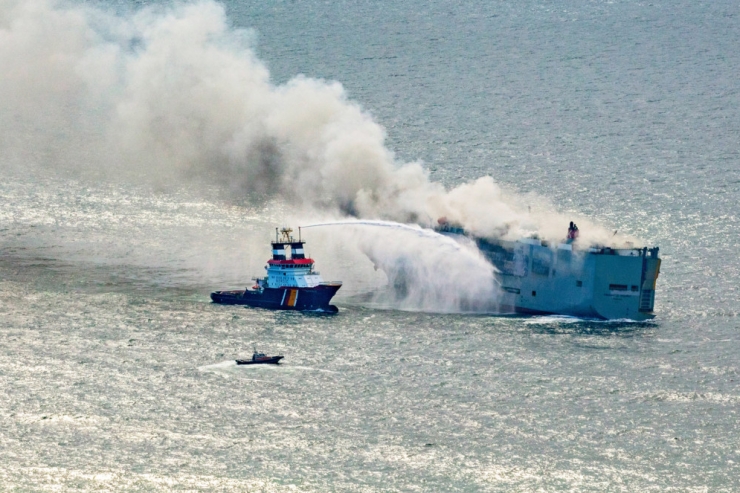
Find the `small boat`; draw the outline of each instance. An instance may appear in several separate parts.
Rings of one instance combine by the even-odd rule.
[[[306,257],[304,251],[304,242],[299,235],[297,242],[291,235],[292,229],[283,228],[272,243],[273,258],[267,261],[267,276],[263,278],[254,278],[255,284],[249,289],[216,291],[211,293],[211,298],[214,303],[230,305],[242,305],[277,310],[290,310],[337,313],[338,309],[329,302],[343,284],[339,281],[325,282],[314,268],[314,260]]]
[[[251,360],[236,360],[236,365],[266,364],[279,364],[279,361],[285,357],[281,355],[275,356],[268,356],[263,353],[260,353],[255,350]]]

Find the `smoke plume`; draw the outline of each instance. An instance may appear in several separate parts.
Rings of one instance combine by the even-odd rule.
[[[231,29],[222,6],[210,0],[143,9],[124,17],[88,6],[44,0],[0,0],[0,166],[5,168],[37,166],[96,178],[137,180],[163,187],[191,184],[222,189],[242,200],[257,201],[276,196],[319,211],[432,226],[440,216],[480,236],[511,239],[534,234],[546,239],[562,239],[570,219],[553,213],[549,207],[533,212],[515,196],[509,196],[488,176],[449,190],[431,180],[420,162],[400,163],[384,145],[385,132],[359,105],[349,100],[340,84],[298,76],[282,86],[271,83],[267,68],[256,58],[249,31]],[[581,223],[582,242],[615,243],[609,232],[595,225]]]
[[[382,270],[388,278],[388,289],[374,291],[371,301],[379,305],[402,309],[436,312],[498,312],[498,292],[494,274],[494,268],[481,254],[472,242],[462,243],[428,229],[386,221],[368,220],[347,220],[307,225],[303,229],[320,227],[329,228],[345,243],[355,244],[361,252],[371,260],[376,270]]]
[[[462,245],[428,230],[441,218],[479,237],[513,240],[534,235],[550,241],[564,239],[570,217],[555,213],[547,201],[516,195],[501,188],[491,176],[482,177],[449,190],[431,180],[421,162],[401,163],[385,145],[385,131],[357,103],[350,101],[339,83],[298,76],[281,86],[271,82],[268,69],[255,55],[252,32],[230,28],[223,6],[210,0],[144,8],[125,16],[85,5],[52,0],[0,0],[0,170],[7,173],[37,171],[42,175],[76,176],[87,180],[142,184],[160,189],[217,190],[244,204],[288,203],[297,224],[316,217],[356,221],[339,235],[388,276],[390,299],[378,300],[392,307],[439,311],[495,311],[496,291],[493,268],[472,245]],[[246,236],[236,235],[201,272],[243,274],[231,267],[243,257]],[[618,245],[627,240],[581,218],[576,218],[581,228],[580,244]],[[198,264],[197,253],[214,244],[210,238],[197,239],[190,233],[179,240],[184,265]],[[145,251],[142,255],[120,254],[128,262],[150,258]],[[112,246],[124,250],[119,244],[118,235]],[[173,243],[162,239],[161,249]]]

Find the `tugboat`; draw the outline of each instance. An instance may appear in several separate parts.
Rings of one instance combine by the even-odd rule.
[[[337,281],[324,282],[318,272],[314,270],[314,261],[304,255],[304,243],[299,235],[297,242],[291,235],[293,229],[285,228],[280,230],[276,229],[276,236],[272,246],[272,259],[268,260],[266,268],[267,274],[264,278],[253,278],[255,284],[251,289],[227,291],[216,291],[210,294],[213,303],[236,305],[245,305],[270,309],[283,310],[314,311],[333,313],[339,312],[337,307],[328,303],[343,284]]]
[[[236,360],[236,365],[266,364],[279,364],[280,359],[285,357],[281,355],[277,356],[267,356],[263,353],[258,353],[255,347],[255,349],[251,360]]]

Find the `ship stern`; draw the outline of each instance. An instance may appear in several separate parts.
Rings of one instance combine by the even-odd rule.
[[[660,270],[661,260],[658,256],[658,247],[651,249],[623,249],[619,250],[605,249],[596,256],[594,279],[593,308],[599,317],[606,319],[626,319],[640,321],[648,320],[654,318],[655,287]]]

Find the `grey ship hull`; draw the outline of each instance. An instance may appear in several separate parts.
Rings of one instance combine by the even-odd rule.
[[[658,248],[647,249],[627,248],[623,249],[595,248],[584,250],[574,250],[570,244],[551,246],[538,240],[526,240],[515,242],[493,242],[476,238],[476,243],[481,251],[498,270],[497,276],[500,283],[499,306],[502,312],[529,314],[558,314],[585,318],[647,320],[654,317],[655,286],[661,262]]]

